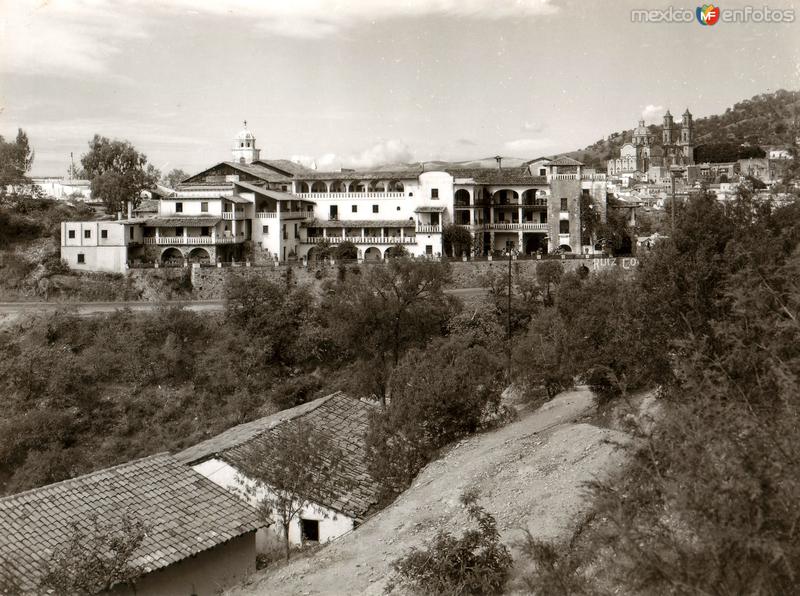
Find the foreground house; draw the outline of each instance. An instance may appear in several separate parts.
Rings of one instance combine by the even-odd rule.
[[[378,500],[378,486],[367,472],[365,436],[368,429],[368,419],[375,406],[338,392],[276,414],[234,427],[214,437],[176,454],[175,457],[212,481],[256,505],[263,492],[246,495],[242,487],[256,485],[247,468],[247,449],[261,442],[278,442],[284,440],[286,427],[303,423],[310,425],[315,432],[324,433],[332,443],[344,453],[344,460],[339,481],[342,489],[325,502],[314,502],[303,510],[290,526],[289,542],[296,545],[306,542],[324,543],[356,528],[374,508]],[[257,542],[259,551],[263,550],[275,537],[272,530],[259,530]],[[275,523],[274,532],[281,532],[279,525]]]
[[[606,175],[586,170],[581,162],[568,158],[545,159],[520,167],[498,169],[411,165],[394,170],[319,172],[284,159],[261,159],[254,135],[246,128],[235,137],[231,161],[220,162],[182,181],[173,193],[158,197],[158,213],[106,222],[65,222],[62,226],[62,258],[74,269],[120,272],[137,263],[181,264],[187,262],[204,264],[248,260],[256,264],[320,258],[323,247],[348,242],[355,244],[360,259],[381,260],[398,244],[414,256],[440,256],[444,254],[443,230],[448,223],[463,226],[473,237],[472,251],[477,255],[487,255],[510,249],[524,255],[550,251],[582,252],[580,228],[580,197],[589,196],[604,218],[606,199]]]
[[[93,527],[90,516],[96,515],[98,523],[110,528],[126,513],[147,525],[146,536],[129,563],[144,570],[133,590],[119,585],[114,593],[146,595],[211,595],[240,582],[255,569],[255,533],[261,524],[254,509],[168,455],[160,454],[0,499],[0,561],[24,594],[37,594],[44,567],[53,552],[66,546],[73,534],[74,525],[89,533]]]

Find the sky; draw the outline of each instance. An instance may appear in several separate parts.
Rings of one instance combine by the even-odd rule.
[[[688,107],[696,117],[719,113],[740,100],[778,89],[800,90],[800,7],[786,0],[760,1],[753,6],[796,10],[794,23],[632,23],[631,9],[697,8],[680,0],[601,1],[553,0],[0,0],[0,135],[13,138],[19,126],[27,132],[36,152],[33,175],[64,175],[72,152],[77,162],[94,134],[129,140],[164,172],[176,167],[193,173],[230,157],[230,148],[245,119],[265,157],[295,159],[327,169],[416,161],[473,159],[496,155],[529,158],[577,149],[619,130],[633,128],[641,117],[656,123],[668,107],[676,117]],[[747,6],[739,2],[722,4],[722,9]]]

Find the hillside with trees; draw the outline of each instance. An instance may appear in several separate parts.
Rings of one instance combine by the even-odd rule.
[[[711,161],[720,162],[749,157],[759,157],[758,146],[774,145],[781,146],[794,144],[796,138],[800,133],[800,91],[779,90],[772,93],[758,95],[738,102],[721,114],[694,119],[696,145],[698,153],[698,161]],[[606,139],[601,139],[583,149],[567,154],[593,167],[605,168],[605,162],[617,155],[622,145],[632,139],[633,128],[610,134]],[[649,125],[649,129],[659,140],[663,132],[661,124]],[[673,115],[679,120],[683,107]]]

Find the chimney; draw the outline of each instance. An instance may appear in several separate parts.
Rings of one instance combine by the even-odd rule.
[[[498,165],[498,170],[502,170],[502,157],[498,155],[499,156],[495,156],[494,160],[495,159]]]
[[[132,202],[128,201],[127,206],[127,217],[129,220],[132,219]]]

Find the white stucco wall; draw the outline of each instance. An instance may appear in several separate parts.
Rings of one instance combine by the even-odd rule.
[[[127,252],[127,246],[130,226],[116,221],[96,221],[92,222],[61,222],[61,257],[72,269],[87,271],[100,271],[116,273],[122,273],[126,272]],[[134,225],[134,237],[140,233]],[[78,262],[79,255],[83,255],[83,263]],[[102,237],[104,231],[107,238]],[[74,234],[70,239],[70,232]]]
[[[226,462],[216,458],[212,458],[193,466],[193,469],[225,489],[248,501],[254,506],[263,498],[266,492],[263,488],[253,490],[256,484],[252,480],[242,477],[237,469]],[[319,520],[319,538],[321,543],[327,542],[352,530],[354,526],[352,518],[328,508],[314,504],[302,509],[300,514],[291,522],[289,533],[290,544],[301,545],[301,532],[300,519]],[[256,547],[258,551],[262,552],[265,544],[271,539],[263,534],[268,531],[282,535],[282,530],[276,518],[276,523],[258,533]]]

